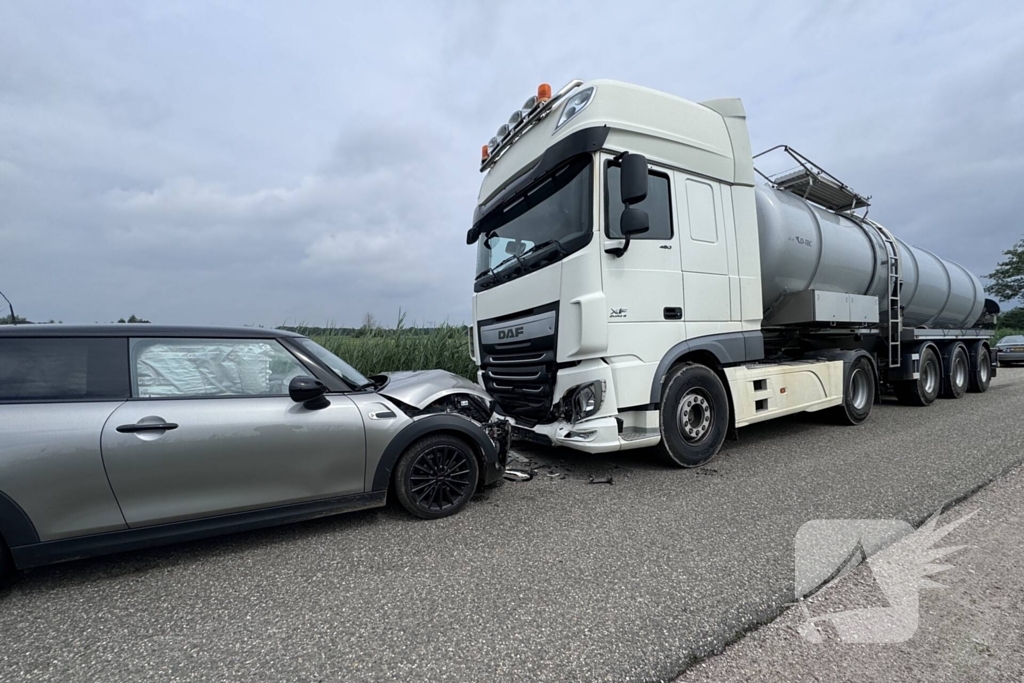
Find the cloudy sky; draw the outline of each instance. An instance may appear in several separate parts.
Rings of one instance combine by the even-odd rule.
[[[0,5],[0,286],[26,318],[83,322],[108,321],[134,313],[162,323],[231,324],[357,324],[367,310],[387,324],[403,309],[417,322],[469,321],[474,254],[464,243],[481,177],[477,171],[479,147],[541,81],[559,86],[573,78],[617,78],[697,100],[742,96],[755,150],[787,142],[874,199],[870,214],[908,241],[960,262],[979,275],[990,272],[1003,250],[1024,235],[1019,205],[1024,167],[1024,3],[691,2],[344,2],[45,2],[8,0]]]

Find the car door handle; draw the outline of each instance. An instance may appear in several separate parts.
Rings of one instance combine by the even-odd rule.
[[[682,307],[665,307],[663,310],[664,319],[669,320],[682,320]]]
[[[150,431],[163,431],[172,430],[178,428],[178,424],[165,422],[161,423],[139,424],[129,424],[118,426],[115,430],[120,433],[132,433]]]

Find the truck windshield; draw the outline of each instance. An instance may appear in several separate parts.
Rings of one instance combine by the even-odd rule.
[[[588,243],[592,235],[592,165],[590,156],[581,156],[569,162],[484,216],[478,223],[479,233],[477,264],[477,289],[485,288],[527,273],[580,249]]]

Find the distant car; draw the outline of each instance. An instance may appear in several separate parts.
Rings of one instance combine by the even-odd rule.
[[[0,572],[385,505],[389,490],[410,513],[423,518],[440,518],[460,511],[478,488],[502,477],[508,442],[507,423],[492,416],[490,399],[475,383],[441,370],[365,377],[312,339],[288,332],[252,328],[226,329],[125,325],[85,326],[27,325],[0,329]]]
[[[1024,362],[1024,336],[1020,335],[1006,336],[997,343],[996,348],[997,361],[1002,368],[1012,364]]]

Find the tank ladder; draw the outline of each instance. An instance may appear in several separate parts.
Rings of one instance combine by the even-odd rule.
[[[887,328],[888,364],[890,368],[900,367],[901,361],[902,313],[901,299],[902,277],[900,262],[899,246],[892,234],[883,226],[871,220],[864,219],[880,236],[887,250],[888,278],[888,304],[885,324]]]

